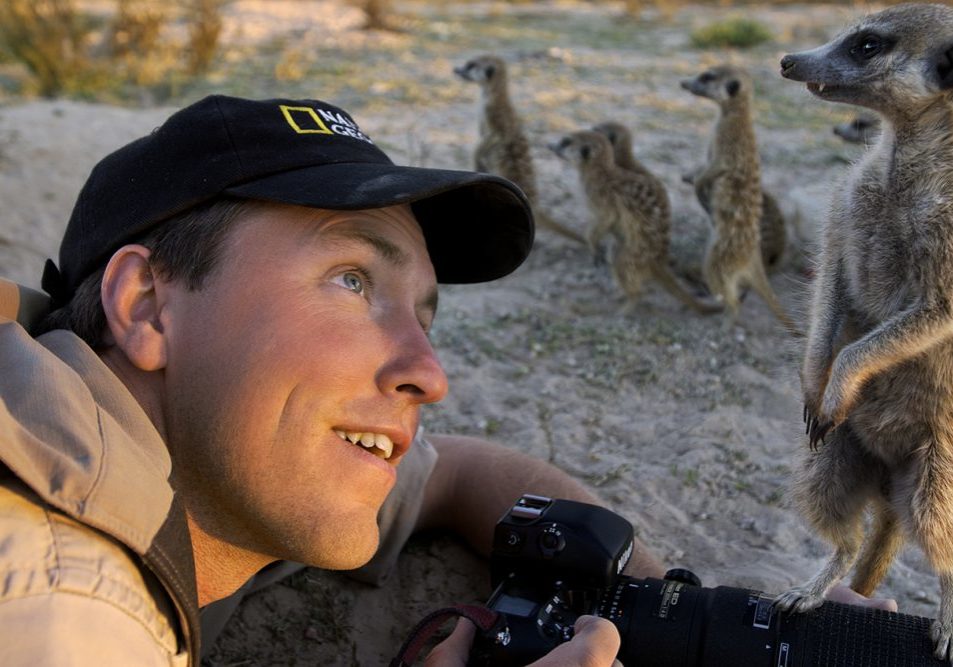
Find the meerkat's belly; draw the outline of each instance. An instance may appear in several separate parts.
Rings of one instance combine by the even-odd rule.
[[[848,416],[848,421],[866,448],[885,461],[900,463],[915,449],[947,435],[953,428],[953,340],[937,345],[872,377],[862,386],[858,402]]]

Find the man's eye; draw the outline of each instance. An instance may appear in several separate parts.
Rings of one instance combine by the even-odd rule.
[[[365,290],[365,282],[363,277],[359,274],[355,272],[345,272],[341,278],[344,286],[348,289],[358,294],[363,294]]]

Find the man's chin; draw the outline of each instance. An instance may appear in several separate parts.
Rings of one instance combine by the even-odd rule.
[[[313,566],[331,570],[349,570],[358,568],[366,564],[376,553],[379,543],[379,532],[375,521],[372,527],[364,530],[342,530],[333,540],[323,541],[313,549],[308,560],[299,559]]]

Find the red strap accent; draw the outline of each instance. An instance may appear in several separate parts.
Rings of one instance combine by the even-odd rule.
[[[500,614],[485,607],[476,605],[454,605],[456,606],[441,609],[433,612],[424,617],[413,629],[395,658],[389,663],[389,667],[411,667],[425,644],[444,622],[454,617],[464,617],[470,620],[481,630],[485,632],[494,627],[500,618]]]

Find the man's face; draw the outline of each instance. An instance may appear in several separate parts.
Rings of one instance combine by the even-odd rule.
[[[212,537],[260,554],[332,568],[354,568],[369,559],[377,545],[376,513],[395,481],[396,465],[413,440],[421,404],[439,401],[446,393],[446,378],[427,337],[436,306],[436,280],[420,228],[407,206],[356,212],[330,212],[290,206],[270,206],[240,221],[229,237],[220,264],[199,292],[173,284],[163,322],[169,346],[164,402],[165,426],[174,461],[175,483],[194,522]],[[347,435],[364,434],[363,443],[378,442],[373,449],[348,441]],[[388,440],[394,445],[387,458]]]

